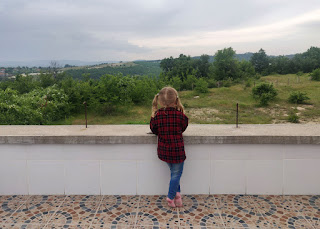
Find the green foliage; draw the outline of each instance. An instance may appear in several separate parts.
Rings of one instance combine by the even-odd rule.
[[[297,91],[299,92],[292,92],[289,97],[288,101],[291,103],[298,104],[304,104],[307,100],[311,99],[306,95],[308,94],[301,92]]]
[[[135,80],[134,83],[131,94],[131,98],[134,103],[137,104],[145,104],[149,102],[154,96],[157,92],[158,89],[154,83],[151,79],[147,77],[143,77],[138,80]]]
[[[87,104],[88,110],[97,114],[102,115],[110,114],[118,111],[120,107],[125,107],[134,104],[144,104],[151,103],[154,96],[165,84],[161,79],[145,76],[104,75],[98,80],[91,79],[88,74],[83,74],[83,81],[75,80],[70,76],[64,74],[58,75],[54,80],[51,74],[41,74],[38,81],[29,77],[18,76],[17,80],[1,82],[0,85],[1,91],[0,101],[3,101],[0,106],[1,116],[0,123],[5,124],[49,124],[61,119],[67,118],[71,114],[84,113],[84,100]],[[21,86],[23,82],[28,84],[25,89]],[[177,77],[177,82],[181,84],[181,79]],[[54,85],[50,86],[53,82],[57,82]],[[47,100],[44,99],[47,95]]]
[[[15,80],[12,85],[11,84],[12,89],[16,90],[21,94],[27,93],[34,89],[35,88],[39,86],[39,83],[33,80],[33,77],[28,75],[27,76],[17,75]]]
[[[195,86],[198,79],[193,75],[188,75],[186,79],[183,83],[183,89],[189,90],[193,90]]]
[[[250,60],[255,69],[256,72],[265,75],[267,75],[269,64],[269,59],[264,50],[262,49],[260,49],[259,52],[253,54],[253,55]]]
[[[252,81],[251,80],[247,80],[244,85],[244,89],[250,88],[252,85]]]
[[[202,54],[204,55],[201,55],[199,60],[194,60],[195,63],[194,64],[196,69],[198,69],[198,78],[205,77],[203,78],[208,78],[209,74],[209,70],[210,66],[209,59],[210,57],[208,55]]]
[[[222,50],[218,50],[215,55],[213,64],[214,70],[215,79],[218,80],[223,80],[228,78],[235,79],[239,77],[240,76],[238,66],[238,62],[235,58],[235,52],[230,46],[229,48],[225,48]]]
[[[52,74],[41,73],[39,77],[40,81],[40,86],[44,88],[51,86],[55,83],[54,76],[53,78]]]
[[[172,57],[163,59],[160,63],[160,66],[165,74],[168,78],[170,80],[174,77],[179,77],[182,81],[186,79],[188,74],[192,74],[193,70],[194,70],[195,60],[190,57],[183,54],[180,54],[178,58],[174,58]]]
[[[253,96],[255,99],[260,101],[259,105],[262,106],[267,106],[270,101],[274,100],[277,95],[277,91],[276,90],[273,86],[272,84],[268,84],[264,83],[254,88],[253,87],[252,92]]]
[[[206,80],[208,84],[208,88],[216,88],[217,86],[217,81],[215,79],[211,78],[210,78]]]
[[[230,78],[228,78],[226,79],[222,81],[221,82],[220,88],[221,86],[226,87],[231,87],[233,83],[233,80]]]
[[[255,70],[253,66],[249,61],[243,60],[241,61],[240,61],[238,65],[239,65],[239,70],[240,78],[245,79],[251,78],[255,76]]]
[[[24,95],[19,95],[18,91],[8,88],[4,91],[0,91],[0,124],[22,125],[29,124],[27,125],[47,124],[53,121],[58,120],[64,118],[70,114],[69,104],[67,96],[62,89],[58,89],[56,85],[43,89],[36,89],[28,93],[22,94]]]
[[[201,78],[196,82],[195,87],[195,91],[199,93],[207,93],[208,91],[208,83],[203,79]]]
[[[316,81],[320,81],[320,68],[316,69],[313,71],[312,72],[310,75],[311,79],[312,80]]]
[[[182,87],[182,80],[178,77],[177,76],[173,77],[170,81],[170,85],[178,91],[180,91]]]
[[[298,76],[302,76],[304,74],[302,73],[304,72],[300,71],[295,74]]]
[[[288,117],[288,121],[292,123],[299,123],[299,116],[293,111],[291,111],[289,116]]]

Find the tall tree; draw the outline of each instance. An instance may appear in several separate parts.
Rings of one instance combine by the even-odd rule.
[[[250,60],[250,61],[254,67],[256,72],[260,73],[261,74],[267,74],[268,69],[269,65],[269,59],[264,50],[261,48],[258,53],[254,53]]]
[[[239,76],[238,66],[238,62],[235,58],[235,56],[236,52],[230,47],[228,48],[224,48],[223,50],[219,50],[215,53],[213,65],[215,78],[218,80],[224,80],[229,78],[234,79],[238,78]]]
[[[198,69],[200,73],[200,77],[204,77],[207,78],[209,73],[209,66],[210,68],[209,59],[210,57],[208,55],[204,54],[200,56],[200,61],[198,63]]]

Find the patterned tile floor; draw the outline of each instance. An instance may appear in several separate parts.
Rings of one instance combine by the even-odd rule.
[[[15,196],[0,196],[0,228],[30,228],[34,229],[43,228],[85,228],[89,229],[106,228],[135,228],[139,229],[168,228],[184,229],[191,228],[288,228],[305,228],[320,229],[320,196],[283,196],[261,195],[183,195],[184,206],[180,208],[169,208],[166,203],[165,196],[48,196]]]

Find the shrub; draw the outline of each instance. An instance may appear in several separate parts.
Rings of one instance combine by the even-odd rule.
[[[288,117],[288,121],[292,123],[299,123],[299,117],[296,113],[292,111],[290,115]]]
[[[200,78],[196,83],[195,87],[195,91],[199,93],[207,93],[208,91],[208,84],[204,79]]]
[[[253,96],[256,100],[260,100],[259,106],[267,106],[270,101],[274,100],[277,95],[277,91],[276,90],[273,86],[272,84],[268,84],[264,83],[252,89],[252,91]]]
[[[251,87],[252,85],[252,84],[251,80],[247,80],[244,84],[244,90],[246,90],[246,89]]]
[[[311,78],[311,80],[318,81],[320,81],[320,68],[316,69],[310,74]]]
[[[171,86],[177,90],[178,91],[180,91],[182,88],[182,82],[180,78],[180,77],[175,76],[175,78],[174,76],[170,82]]]
[[[142,80],[136,80],[133,87],[132,88],[130,94],[130,96],[132,100],[135,104],[143,104],[147,102],[149,100],[151,100],[154,95],[154,91],[152,90],[147,82]],[[151,95],[150,93],[151,90]]]
[[[59,120],[66,117],[70,114],[70,108],[69,104],[68,97],[62,89],[56,88],[58,86],[54,85],[44,89],[42,88],[35,89],[31,92],[19,95],[17,91],[12,89],[8,88],[4,91],[0,91],[0,124],[22,125],[26,125],[49,124],[53,121]]]
[[[231,78],[227,78],[227,79],[222,81],[222,86],[224,87],[228,87],[232,86],[233,82]]]
[[[217,81],[213,79],[209,78],[211,79],[207,79],[208,84],[208,88],[216,88],[217,86]]]
[[[307,95],[306,93],[301,92],[297,91],[299,92],[294,92],[290,94],[288,101],[291,103],[297,104],[301,104],[305,103],[305,101],[310,99]]]
[[[189,90],[193,90],[194,87],[197,81],[197,78],[193,75],[188,75],[186,79],[184,80],[183,85],[183,89]]]

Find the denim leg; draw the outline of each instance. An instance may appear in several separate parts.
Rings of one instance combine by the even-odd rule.
[[[168,196],[170,199],[174,199],[175,195],[176,197],[176,192],[180,192],[180,180],[183,170],[183,168],[184,162],[180,163],[167,163],[170,169],[171,173],[171,177],[169,187]]]

